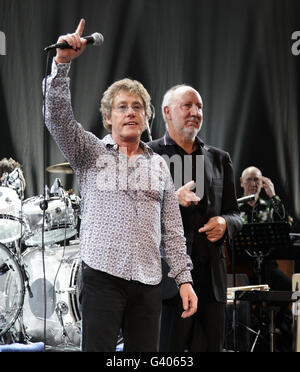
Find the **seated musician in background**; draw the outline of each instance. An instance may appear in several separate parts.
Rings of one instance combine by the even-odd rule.
[[[253,166],[250,166],[243,171],[240,180],[240,184],[243,190],[245,196],[255,194],[255,199],[239,206],[244,223],[261,223],[285,221],[292,225],[293,221],[292,217],[289,216],[279,196],[276,194],[274,185],[270,179],[263,176],[261,170]],[[286,291],[292,291],[292,282],[290,278],[278,268],[278,263],[274,260],[264,260],[262,267],[262,283],[255,282],[257,279],[255,273],[249,278],[252,285],[253,284],[268,284],[271,290]],[[278,321],[280,324],[280,329],[285,317],[290,318],[291,314],[287,309],[287,305],[283,303],[281,310],[278,315]],[[267,199],[263,199],[260,194],[263,189],[266,193]]]
[[[255,199],[240,207],[241,215],[243,219],[244,223],[255,223],[268,222],[285,221],[291,224],[293,223],[293,219],[287,215],[285,208],[279,196],[276,195],[274,185],[270,179],[266,177],[263,177],[261,171],[257,168],[252,166],[245,169],[242,173],[240,180],[240,184],[244,191],[244,196],[255,194]],[[260,197],[261,190],[264,189],[268,199],[266,200]]]
[[[20,200],[23,200],[24,196],[24,192],[26,187],[26,183],[21,164],[12,158],[5,158],[0,159],[0,186],[9,188],[15,190]],[[21,253],[27,248],[20,239]],[[6,196],[1,196],[4,198]],[[8,243],[11,244],[13,243]]]
[[[6,159],[8,158],[2,158],[0,161],[0,183],[1,185],[3,181],[4,183],[5,174],[9,175],[11,173],[17,168],[19,169],[19,173],[21,181],[23,185],[23,191],[25,190],[26,184],[25,178],[23,173],[21,164],[12,158]]]

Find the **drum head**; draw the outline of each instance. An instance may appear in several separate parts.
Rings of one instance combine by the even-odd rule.
[[[21,201],[16,191],[7,187],[0,186],[0,242],[4,244],[17,240],[21,237],[22,231],[22,220],[20,219],[21,211]]]
[[[15,322],[23,306],[24,294],[24,280],[19,266],[14,256],[4,245],[0,243],[0,336],[6,333],[12,326]]]

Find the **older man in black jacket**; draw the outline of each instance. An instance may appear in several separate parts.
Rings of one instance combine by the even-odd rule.
[[[198,296],[198,312],[188,320],[180,318],[178,291],[174,281],[167,276],[168,268],[166,262],[162,260],[165,275],[163,281],[164,295],[161,329],[160,350],[178,352],[186,350],[193,351],[222,351],[224,342],[225,307],[227,298],[227,285],[226,266],[223,243],[226,237],[230,238],[243,227],[236,199],[232,162],[228,153],[222,150],[206,145],[197,135],[201,128],[203,117],[203,103],[200,95],[194,88],[184,85],[178,85],[167,91],[164,97],[162,105],[162,111],[167,130],[163,137],[147,144],[157,153],[164,156],[170,163],[170,169],[175,185],[182,177],[182,186],[177,189],[176,193],[180,205],[188,251],[192,258],[194,266],[192,273],[194,284],[194,288]],[[171,161],[174,159],[178,160],[178,155],[182,161]]]

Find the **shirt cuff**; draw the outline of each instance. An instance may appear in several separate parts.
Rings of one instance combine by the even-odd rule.
[[[60,63],[58,64],[56,63],[54,57],[52,61],[51,74],[53,76],[62,77],[66,77],[68,74],[70,70],[71,66],[71,62],[67,63]]]
[[[186,283],[190,283],[193,284],[192,275],[191,277],[191,272],[189,270],[185,270],[176,276],[175,280],[178,287],[182,284]]]

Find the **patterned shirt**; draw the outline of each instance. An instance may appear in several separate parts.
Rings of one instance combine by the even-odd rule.
[[[251,206],[247,203],[239,206],[239,207],[241,213],[241,217],[244,223],[259,223],[274,222],[285,221],[292,225],[293,221],[292,217],[287,214],[284,206],[279,196],[275,194],[275,196],[267,200],[260,198],[259,197],[254,207]]]
[[[105,136],[102,140],[86,130],[75,120],[72,108],[68,74],[71,64],[57,64],[53,61],[51,74],[47,80],[46,103],[46,124],[57,145],[76,173],[82,200],[81,210],[82,214],[80,233],[80,251],[82,260],[88,265],[93,268],[127,280],[133,280],[152,285],[159,284],[162,278],[161,267],[161,254],[165,255],[171,270],[169,275],[175,279],[178,285],[185,282],[192,282],[190,271],[193,267],[190,258],[187,254],[181,217],[173,183],[166,162],[145,144],[140,142],[143,152],[132,162],[126,155],[120,152],[117,144],[110,135]],[[160,251],[160,243],[164,252]]]

